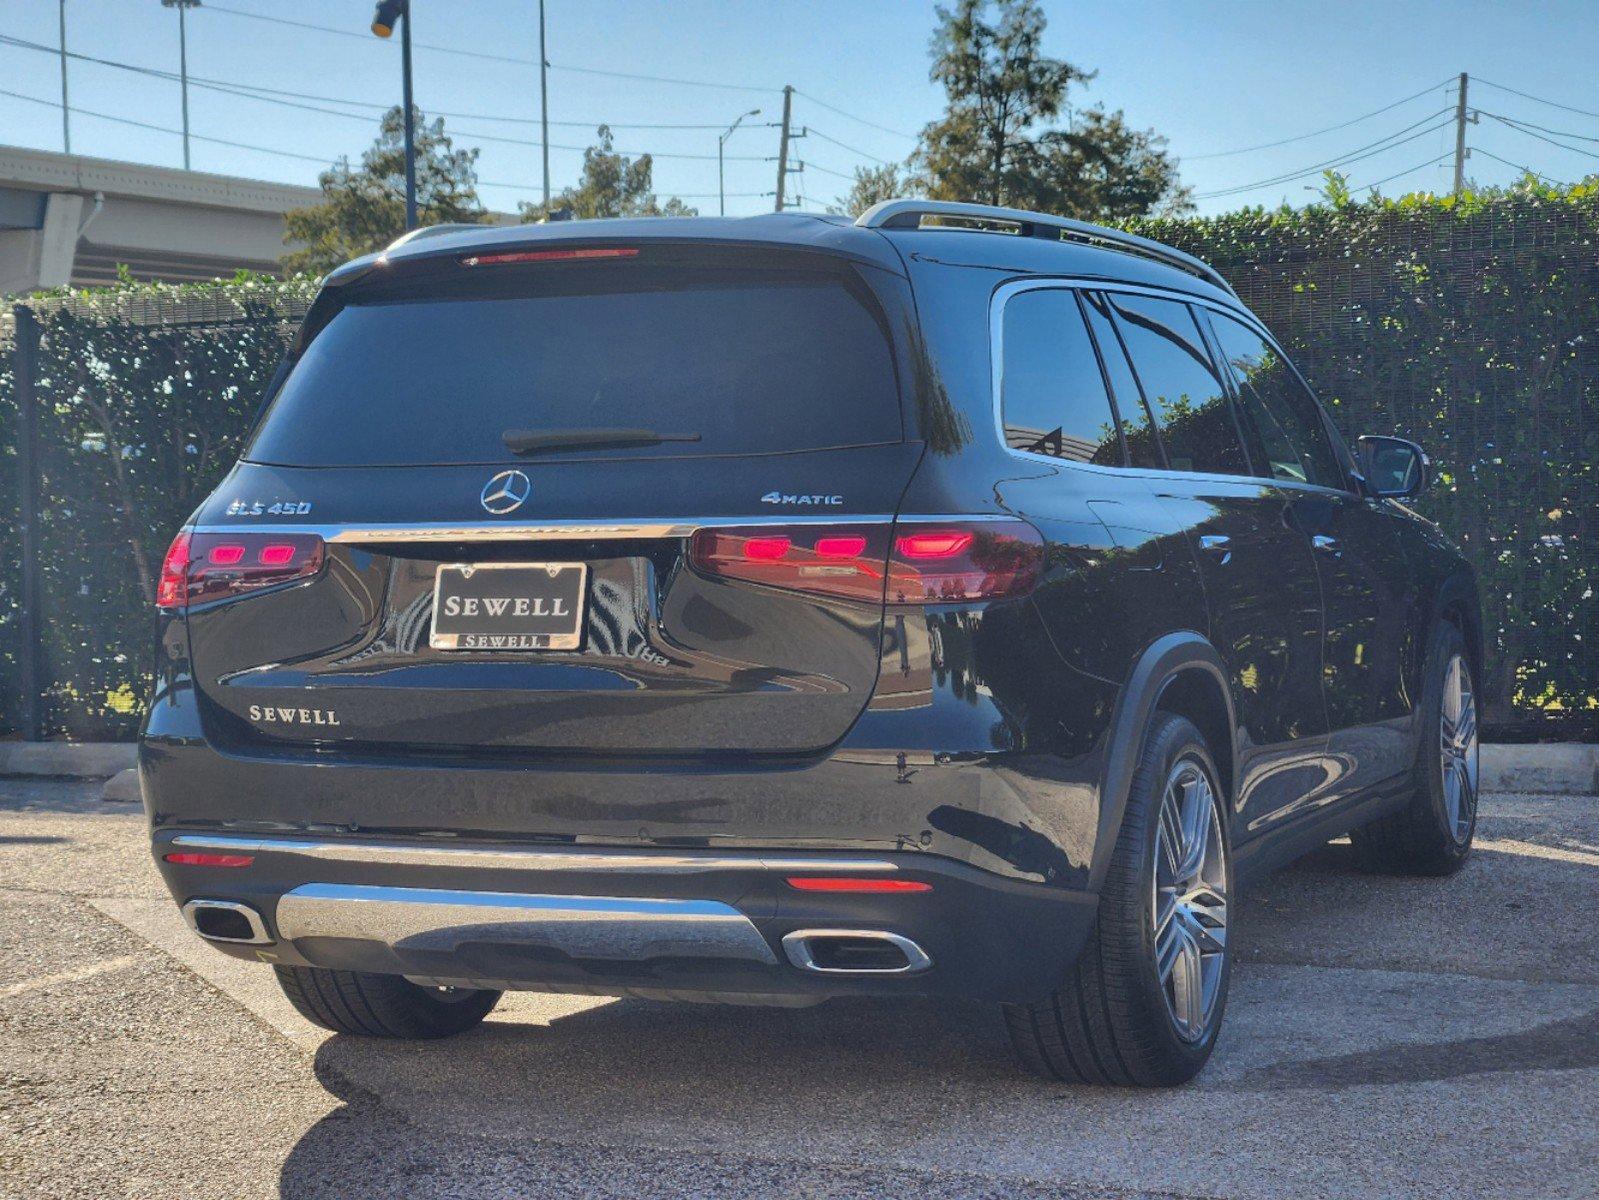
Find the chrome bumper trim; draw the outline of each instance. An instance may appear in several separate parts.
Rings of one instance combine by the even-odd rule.
[[[418,952],[452,953],[469,944],[513,945],[554,949],[577,959],[636,961],[665,957],[742,960],[776,966],[778,957],[747,916],[719,901],[517,894],[315,883],[297,887],[278,900],[276,922],[281,939],[297,943],[305,939],[334,938],[379,942],[400,955]]]
[[[609,873],[678,874],[725,870],[844,872],[864,871],[882,873],[900,870],[893,861],[866,857],[785,856],[753,851],[744,854],[726,853],[546,849],[525,847],[505,848],[386,842],[341,841],[181,833],[172,839],[172,845],[184,849],[257,855],[272,854],[319,862],[405,866],[461,867],[466,869]]]

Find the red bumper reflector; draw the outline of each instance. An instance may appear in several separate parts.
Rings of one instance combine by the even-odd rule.
[[[932,884],[916,880],[837,877],[788,877],[786,881],[790,886],[802,891],[840,893],[894,893],[927,892],[932,890]]]
[[[253,865],[254,857],[247,855],[215,854],[192,852],[172,852],[164,855],[164,861],[175,864],[184,865],[240,868]]]

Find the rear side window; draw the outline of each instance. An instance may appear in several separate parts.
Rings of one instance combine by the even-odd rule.
[[[1111,293],[1109,297],[1144,395],[1161,431],[1172,469],[1238,475],[1250,473],[1226,388],[1216,371],[1193,313],[1185,303],[1138,295]]]
[[[1256,439],[1255,456],[1265,464],[1262,472],[1278,479],[1341,488],[1346,484],[1317,405],[1277,350],[1254,331],[1237,321],[1218,313],[1211,320],[1224,357],[1237,380],[1245,427]]]
[[[819,272],[645,271],[626,276],[567,271],[556,285],[488,296],[457,295],[349,305],[321,329],[287,379],[246,456],[253,461],[299,466],[491,463],[517,460],[501,438],[506,431],[641,430],[700,439],[585,453],[643,455],[760,454],[903,440],[893,351],[873,303],[853,282]]]
[[[1163,466],[1157,437],[1112,319],[1108,301],[1102,293],[1083,292],[1084,312],[1100,352],[1105,371],[1113,392],[1130,463],[1133,467],[1158,468]]]
[[[1008,299],[1002,315],[1002,412],[1006,443],[1013,449],[1099,465],[1122,466],[1124,461],[1113,412],[1097,357],[1072,291],[1055,288],[1022,291]]]

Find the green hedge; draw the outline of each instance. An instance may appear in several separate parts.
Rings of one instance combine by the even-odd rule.
[[[1417,506],[1460,541],[1481,572],[1490,642],[1489,716],[1500,733],[1599,738],[1599,606],[1594,603],[1599,447],[1599,195],[1578,189],[1528,190],[1455,202],[1426,198],[1138,224],[1138,229],[1214,262],[1285,343],[1348,435],[1395,432],[1421,440],[1438,462],[1442,482]],[[46,644],[50,732],[78,737],[128,736],[136,726],[150,660],[150,583],[170,535],[226,470],[289,332],[313,293],[312,282],[247,279],[202,286],[133,285],[29,300],[44,328],[41,356]],[[16,549],[15,521],[0,530],[0,722],[16,720]],[[9,353],[0,362],[0,501],[16,509],[15,387]]]

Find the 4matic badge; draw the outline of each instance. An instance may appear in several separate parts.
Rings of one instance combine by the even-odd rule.
[[[760,498],[761,502],[776,505],[803,506],[840,506],[844,503],[842,495],[808,494],[790,494],[773,491],[767,493]]]

